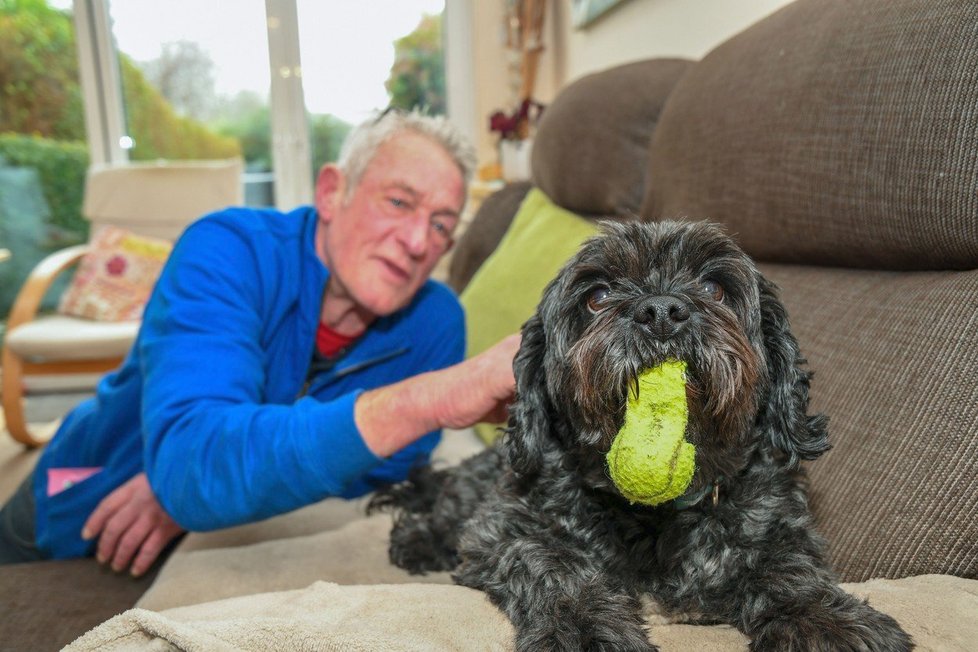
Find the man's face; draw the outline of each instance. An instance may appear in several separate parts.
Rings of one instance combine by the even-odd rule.
[[[464,200],[464,181],[458,166],[442,147],[426,137],[412,132],[404,132],[393,137],[378,149],[350,196],[340,171],[327,165],[321,173],[317,184],[316,203],[321,221],[319,251],[331,273],[330,296],[352,300],[359,308],[377,316],[388,315],[406,305],[425,281],[440,258],[452,246],[452,235],[457,225]]]

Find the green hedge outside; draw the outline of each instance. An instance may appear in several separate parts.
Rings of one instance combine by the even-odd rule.
[[[89,164],[87,146],[83,143],[60,141],[13,133],[0,134],[0,226],[0,246],[12,250],[12,258],[0,264],[0,319],[5,319],[24,281],[37,263],[51,252],[88,240],[89,225],[81,213],[86,172]],[[42,305],[46,309],[52,308],[71,275],[64,275],[49,293]]]
[[[85,143],[60,141],[14,133],[0,134],[0,166],[33,168],[37,170],[42,184],[42,191],[50,212],[47,225],[48,235],[55,242],[45,243],[57,247],[84,242],[88,236],[88,223],[82,216],[81,211],[86,173],[89,163],[89,154]]]

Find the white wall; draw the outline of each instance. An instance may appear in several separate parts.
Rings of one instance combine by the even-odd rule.
[[[472,31],[471,53],[474,59],[472,84],[474,88],[472,93],[475,115],[473,121],[478,130],[476,142],[480,164],[491,163],[496,155],[495,138],[488,128],[490,114],[497,110],[511,110],[518,101],[518,88],[512,88],[508,68],[514,64],[512,53],[506,50],[504,28],[505,0],[447,0],[448,6],[461,2],[468,3],[473,26]],[[559,74],[556,58],[561,50],[553,45],[556,40],[552,6],[569,0],[549,0],[545,28],[545,48],[539,63],[534,96],[548,102],[557,93]]]
[[[563,11],[558,11],[554,46],[564,51],[564,84],[583,75],[621,63],[654,57],[677,57],[700,59],[715,46],[782,6],[789,4],[790,0],[628,0],[580,30],[571,26],[570,0],[551,0]]]
[[[571,26],[571,0],[549,0],[545,30],[546,50],[540,64],[535,94],[538,100],[548,103],[564,85],[586,74],[622,63],[655,57],[679,57],[700,59],[715,46],[792,0],[628,0],[581,30]],[[472,51],[474,58],[474,124],[480,128],[477,144],[481,163],[489,163],[495,159],[495,140],[488,131],[488,115],[505,104],[512,95],[507,86],[505,59],[501,29],[505,0],[448,0],[448,2],[470,2],[473,25]]]

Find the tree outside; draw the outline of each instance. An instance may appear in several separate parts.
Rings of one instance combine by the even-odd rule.
[[[0,247],[10,248],[14,255],[0,265],[0,317],[5,317],[23,281],[37,261],[52,250],[84,239],[88,227],[80,215],[81,192],[88,163],[88,153],[84,143],[84,118],[76,64],[74,34],[70,19],[41,0],[0,0]]]
[[[0,155],[7,166],[29,166],[39,170],[45,199],[49,206],[53,226],[82,242],[87,236],[87,222],[80,216],[80,188],[68,189],[67,179],[83,179],[88,156],[53,156],[60,143],[70,152],[85,151],[85,129],[73,26],[69,14],[50,7],[45,0],[0,0],[0,135]],[[183,116],[153,87],[139,68],[126,55],[119,55],[130,133],[136,143],[131,157],[136,160],[163,158],[227,158],[241,155],[241,147],[234,139],[218,134],[197,120]],[[53,157],[61,161],[60,165],[42,164],[40,160]],[[69,171],[64,167],[72,165],[81,169]]]
[[[18,250],[15,259],[0,266],[0,317],[4,316],[29,270],[45,253],[88,239],[88,223],[80,216],[84,178],[89,162],[73,25],[70,13],[51,7],[46,0],[0,0],[0,246]],[[224,158],[242,156],[249,172],[267,172],[272,170],[270,122],[268,100],[251,91],[224,98],[215,92],[214,65],[206,51],[197,43],[179,41],[163,45],[159,57],[141,63],[120,52],[119,60],[129,135],[134,139],[131,160]],[[392,106],[408,109],[419,107],[437,115],[446,111],[440,16],[425,16],[414,32],[394,42],[396,59],[386,84]],[[324,162],[335,161],[350,125],[329,113],[309,115],[313,177]]]
[[[15,255],[0,266],[0,317],[5,316],[27,274],[44,255],[65,246],[87,240],[89,223],[81,216],[83,185],[89,161],[87,149],[73,25],[69,13],[51,7],[45,0],[0,0],[0,247],[9,247]],[[127,56],[119,55],[130,133],[137,144],[132,159],[179,158],[222,158],[240,156],[241,148],[235,139],[220,134],[190,117],[180,115]]]
[[[45,0],[0,0],[0,132],[34,134],[58,140],[84,140],[84,117],[79,86],[73,26],[67,15],[48,6]]]
[[[317,178],[319,169],[324,163],[336,161],[343,142],[352,126],[336,117],[328,114],[309,115],[310,137],[310,144],[313,178]]]
[[[215,66],[209,54],[198,43],[183,40],[163,44],[160,56],[156,59],[139,65],[147,80],[169,103],[179,114],[205,123],[213,117],[213,110],[216,99]]]
[[[395,60],[385,86],[391,98],[390,105],[394,107],[407,110],[418,108],[425,110],[432,114],[443,115],[446,111],[444,63],[442,32],[442,14],[424,16],[415,31],[394,42]]]

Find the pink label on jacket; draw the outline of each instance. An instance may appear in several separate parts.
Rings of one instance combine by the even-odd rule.
[[[74,468],[53,468],[47,470],[47,495],[51,497],[67,489],[101,471],[103,467],[78,467]]]

